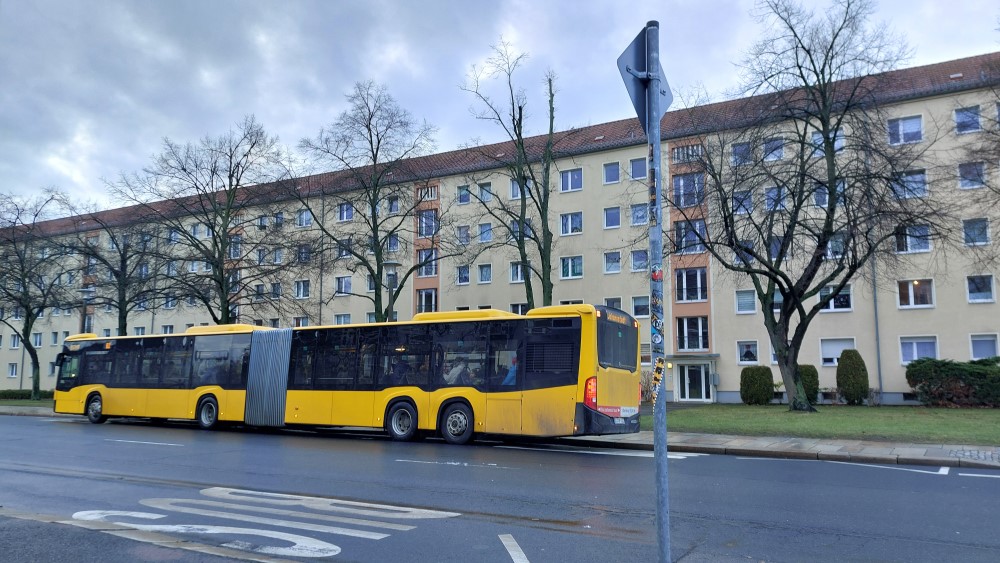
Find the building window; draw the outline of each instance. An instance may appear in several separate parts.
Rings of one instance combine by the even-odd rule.
[[[50,339],[51,337],[50,345],[54,346],[59,345],[60,341],[59,340],[59,333],[56,331],[54,331],[50,333]]]
[[[528,304],[526,303],[516,303],[510,305],[510,311],[515,314],[524,315],[529,311]]]
[[[786,192],[782,186],[777,186],[775,187],[770,187],[765,189],[765,207],[766,211],[772,212],[786,209]]]
[[[819,131],[815,131],[811,133],[812,144],[814,148],[812,156],[815,157],[820,157],[824,156],[823,134]],[[845,147],[845,140],[841,131],[837,130],[833,134],[833,138],[834,152],[839,152]]]
[[[462,265],[457,267],[456,276],[456,285],[468,285],[470,282],[470,265]]]
[[[905,365],[912,361],[922,358],[937,359],[937,341],[935,336],[915,336],[913,337],[900,337],[901,362]]]
[[[706,268],[687,268],[675,270],[675,278],[676,302],[689,302],[704,301],[708,299],[707,276],[707,272]]]
[[[899,308],[928,308],[934,306],[933,283],[932,279],[921,279],[917,280],[906,280],[897,282],[898,290],[898,304]]]
[[[282,286],[280,282],[276,282],[271,284],[271,299],[280,299],[282,295]]]
[[[976,275],[967,277],[968,303],[990,303],[994,302],[993,279],[993,275]]]
[[[582,190],[582,168],[576,168],[578,169],[565,170],[560,172],[560,191],[565,192],[578,191]]]
[[[471,194],[470,189],[468,185],[463,185],[457,187],[457,202],[459,205],[463,205],[471,203]]]
[[[348,313],[344,314],[335,314],[334,319],[334,323],[337,325],[346,325],[351,323],[351,314]]]
[[[18,366],[17,363],[9,363],[8,366],[8,377],[12,377],[13,378],[17,377]]]
[[[678,350],[689,351],[708,349],[708,317],[677,317],[677,338]]]
[[[583,256],[571,256],[569,257],[560,257],[561,269],[561,279],[577,279],[583,277]]]
[[[582,233],[582,212],[564,213],[560,215],[560,221],[561,229],[560,234],[564,236],[574,234]]]
[[[294,294],[295,298],[299,299],[308,298],[310,295],[310,280],[298,280],[294,282]]]
[[[926,252],[930,250],[930,227],[927,225],[911,225],[897,228],[895,235],[896,252],[903,253]]]
[[[479,224],[479,242],[484,243],[492,241],[493,237],[492,230],[492,225],[488,223]]]
[[[820,339],[820,344],[821,364],[824,366],[836,366],[839,362],[839,358],[844,350],[849,349],[855,349],[854,338],[827,338],[825,339]]]
[[[890,144],[916,143],[922,141],[922,120],[921,116],[910,116],[906,117],[888,120],[888,138]]]
[[[955,110],[955,121],[956,133],[960,134],[979,131],[981,130],[980,117],[980,110],[979,106],[969,106],[971,107],[960,108]]]
[[[734,191],[732,197],[732,210],[734,214],[749,214],[752,210],[752,195],[750,191],[746,190],[739,191]]]
[[[284,223],[284,212],[276,212],[272,218],[272,226],[277,230],[282,230]]]
[[[517,200],[522,199],[522,195],[525,198],[530,197],[531,181],[527,179],[527,187],[523,190],[520,182],[513,178],[510,179],[510,199]]]
[[[492,187],[490,182],[486,182],[478,184],[479,194],[479,198],[481,202],[488,202],[493,200],[493,196]]]
[[[167,293],[164,299],[164,309],[175,309],[177,305],[178,301],[177,296],[173,293]]]
[[[422,249],[417,252],[418,269],[417,273],[418,277],[431,277],[437,275],[437,268],[436,249]]]
[[[510,262],[509,267],[510,278],[510,283],[525,283],[525,269],[522,263],[518,261],[519,262]]]
[[[335,295],[347,295],[352,293],[352,278],[349,276],[339,276],[335,278],[335,284],[336,288]]]
[[[734,263],[746,267],[753,263],[754,259],[754,241],[750,240],[740,240],[735,246],[734,259]]]
[[[677,163],[684,162],[692,162],[700,159],[702,155],[702,149],[701,145],[685,145],[687,146],[673,147],[671,155],[673,161]]]
[[[419,201],[434,201],[438,199],[438,193],[437,186],[426,186],[418,189],[418,197]]]
[[[390,215],[394,214],[398,214],[400,211],[400,199],[396,196],[392,196],[387,198],[387,210]]]
[[[634,272],[647,271],[649,267],[648,258],[648,250],[631,250],[631,271]]]
[[[989,226],[988,219],[984,218],[975,218],[977,219],[963,220],[963,225],[964,241],[966,245],[971,246],[985,245],[989,243]]]
[[[620,168],[617,162],[605,163],[603,166],[603,184],[614,184],[620,182]]]
[[[632,296],[632,313],[634,317],[641,318],[650,316],[650,311],[649,296]]]
[[[481,264],[477,266],[478,272],[478,283],[482,284],[486,284],[491,283],[492,279],[492,264]]]
[[[423,210],[418,212],[418,236],[425,238],[434,236],[438,229],[437,210],[432,209],[430,210]]]
[[[851,285],[848,284],[833,296],[827,304],[821,308],[825,311],[852,311],[852,300]],[[822,287],[819,293],[820,300],[824,299],[833,293],[834,288],[830,286]]]
[[[751,143],[746,142],[732,144],[731,157],[731,161],[734,166],[738,166],[748,164],[753,161],[753,152]]]
[[[631,225],[636,226],[643,225],[647,225],[649,221],[648,204],[634,204],[630,206],[631,216]]]
[[[467,225],[461,225],[456,227],[456,237],[459,244],[464,245],[469,245],[471,241],[470,227]]]
[[[608,274],[619,273],[621,270],[621,252],[619,251],[604,252],[604,273]]]
[[[606,306],[622,310],[622,299],[619,297],[608,297],[604,299],[604,303]]]
[[[308,209],[304,209],[298,211],[296,219],[296,227],[307,227],[312,225],[313,218],[311,213]]]
[[[161,326],[161,334],[173,334],[174,332],[174,325],[170,324],[166,324]]]
[[[959,181],[959,187],[962,189],[973,189],[985,187],[985,166],[984,162],[971,162],[969,163],[963,163],[958,165]]]
[[[137,336],[141,336],[145,335],[145,327],[135,327],[134,330],[134,335]]]
[[[764,152],[763,156],[763,160],[768,161],[773,161],[783,159],[783,154],[784,138],[772,138],[764,140],[763,149]]]
[[[309,320],[307,316],[298,316],[293,318],[293,326],[298,328],[305,327],[309,326]],[[277,321],[277,319],[272,319],[272,321]],[[271,326],[275,326],[273,322]]]
[[[756,312],[756,295],[754,290],[736,290],[736,314],[752,314]]]
[[[673,176],[673,191],[674,205],[679,208],[685,208],[699,205],[703,202],[704,196],[704,173],[692,173],[690,174],[678,174]]]
[[[32,347],[38,348],[42,346],[42,333],[38,332],[34,332],[36,333],[32,333]]]
[[[983,334],[979,335],[970,335],[971,345],[971,359],[974,360],[989,358],[998,356],[998,345],[997,334]]]
[[[737,358],[739,364],[758,364],[758,344],[756,340],[747,340],[745,341],[737,341]]]
[[[699,219],[678,222],[674,224],[676,252],[679,254],[685,254],[705,252],[705,245],[703,241],[707,236],[705,220]]]
[[[437,311],[437,289],[419,289],[417,292],[417,313]]]
[[[621,224],[621,211],[619,207],[604,208],[604,229],[619,228]]]
[[[643,158],[630,159],[630,174],[633,179],[645,179],[647,176],[647,160]]]
[[[927,187],[926,174],[924,170],[917,170],[902,173],[898,179],[893,182],[892,186],[895,196],[899,199],[904,199],[924,197],[927,195]]]
[[[311,247],[308,245],[299,245],[297,248],[297,261],[301,263],[306,263],[310,261],[311,257]],[[338,256],[342,256],[341,252],[343,249],[342,243],[338,243]]]
[[[354,215],[354,207],[352,203],[346,202],[338,204],[338,221],[344,222],[352,220]]]

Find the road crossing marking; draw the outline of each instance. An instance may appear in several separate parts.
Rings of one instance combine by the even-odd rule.
[[[169,443],[152,442],[144,441],[138,441],[115,439],[106,439],[105,441],[113,442],[126,443],[148,445],[172,446],[177,447],[183,447],[185,444]]]
[[[529,563],[528,559],[518,544],[510,534],[503,534],[498,536],[511,557],[512,561],[515,563]]]

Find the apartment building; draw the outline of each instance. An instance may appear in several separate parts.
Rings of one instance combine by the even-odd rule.
[[[938,197],[954,203],[953,235],[969,252],[952,251],[922,231],[923,225],[909,225],[896,238],[892,252],[906,259],[872,267],[838,292],[811,324],[798,361],[818,366],[821,388],[834,388],[837,357],[847,347],[859,350],[884,403],[903,403],[914,399],[904,377],[907,362],[923,356],[964,360],[1000,355],[995,263],[984,258],[995,252],[992,227],[1000,218],[1000,196],[989,189],[997,180],[997,157],[978,160],[968,149],[996,134],[1000,115],[1000,52],[888,73],[879,97],[884,110],[889,145],[908,145],[920,151],[904,181],[908,197]],[[308,232],[314,227],[298,201],[275,201],[269,207],[260,226],[274,224],[276,217],[291,217],[281,243],[259,257],[260,262],[303,260],[319,267],[282,270],[279,279],[255,282],[242,289],[256,297],[239,310],[239,321],[276,326],[305,326],[369,322],[376,317],[369,297],[379,283],[394,287],[399,273],[419,263],[393,308],[400,321],[422,311],[488,308],[525,312],[525,281],[539,256],[525,264],[509,241],[521,229],[540,229],[539,223],[520,225],[486,211],[490,206],[516,204],[523,191],[537,188],[522,185],[497,163],[514,151],[509,142],[411,159],[408,169],[420,171],[421,182],[400,178],[396,193],[415,202],[410,240],[400,241],[386,261],[388,280],[377,280],[332,258],[308,255],[287,231]],[[664,252],[664,334],[668,337],[666,395],[671,401],[738,402],[740,370],[746,365],[770,365],[780,381],[773,349],[764,326],[762,311],[749,278],[727,270],[698,240],[712,211],[705,208],[703,154],[708,138],[720,130],[719,116],[735,114],[740,99],[667,113],[662,121],[663,161],[670,164],[662,185],[672,203],[663,213],[670,242]],[[554,281],[552,303],[604,303],[628,311],[644,323],[643,362],[649,362],[649,289],[647,144],[638,120],[628,119],[561,132],[551,177],[548,223],[553,235],[550,271]],[[117,311],[80,301],[79,305],[46,309],[30,338],[40,355],[42,388],[54,387],[54,359],[65,336],[82,331],[111,336],[115,331]],[[181,295],[157,300],[129,315],[132,334],[168,333],[211,322],[211,316],[195,301]],[[30,388],[30,367],[22,341],[5,326],[0,336],[0,388]],[[315,204],[310,211],[348,229],[362,208]],[[751,195],[773,210],[782,198],[779,191]],[[51,232],[81,231],[69,217]],[[294,301],[297,308],[257,306],[278,301]],[[443,239],[467,252],[440,252]],[[783,158],[764,140],[767,159]],[[172,268],[199,268],[195,261],[181,261]],[[823,208],[822,193],[816,192],[814,206]],[[736,159],[741,146],[725,147]],[[85,286],[85,274],[74,282]]]

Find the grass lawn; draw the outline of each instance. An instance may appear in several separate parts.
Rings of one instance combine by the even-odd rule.
[[[818,413],[806,414],[789,412],[786,405],[758,406],[714,404],[672,411],[667,415],[667,426],[669,431],[761,436],[790,436],[820,438],[879,440],[921,443],[988,445],[1000,445],[1000,409],[956,409],[898,406],[884,406],[875,408],[863,406],[817,406]],[[640,429],[652,430],[652,415],[643,415]]]
[[[17,400],[0,400],[0,406],[19,406],[42,407],[50,409],[54,408],[54,400],[50,399],[46,399],[35,401],[24,399]]]

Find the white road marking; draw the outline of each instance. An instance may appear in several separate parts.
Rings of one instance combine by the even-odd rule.
[[[163,510],[216,516],[229,513],[210,511],[205,511],[177,506],[181,503],[224,509],[231,509],[235,511],[255,512],[287,517],[317,520],[328,522],[334,522],[402,531],[410,531],[415,526],[361,519],[280,509],[196,499],[145,499],[140,501],[141,504]]]
[[[820,460],[823,461],[827,461],[833,463],[863,467],[889,469],[893,470],[913,472],[925,474],[938,475],[948,475],[950,471],[950,467],[940,467],[938,471],[922,470],[882,465],[875,465],[859,463],[834,461],[830,460]]]
[[[498,536],[511,557],[514,563],[529,563],[529,561],[521,548],[510,534],[503,534]]]
[[[177,447],[183,447],[185,444],[167,443],[152,442],[142,441],[122,440],[116,439],[106,439],[105,441],[113,442],[126,443],[138,444],[149,445],[170,446]]]
[[[300,506],[316,510],[341,512],[378,518],[401,519],[434,519],[460,516],[460,513],[447,512],[371,503],[325,498],[217,487],[200,490],[202,495],[214,498],[288,506]]]
[[[985,474],[976,474],[962,473],[958,473],[959,476],[973,477],[992,478],[1000,478],[1000,474],[993,474],[989,475]]]
[[[655,453],[650,451],[596,450],[577,450],[549,449],[514,446],[495,446],[498,448],[524,450],[540,452],[573,453],[577,454],[602,455],[628,457],[637,457],[650,458],[654,457]],[[699,453],[668,452],[667,457],[670,459],[685,459],[691,457],[710,455],[711,454]]]
[[[440,465],[463,467],[488,468],[489,469],[517,469],[513,467],[500,466],[496,464],[473,464],[465,462],[441,462],[416,460],[400,459],[396,459],[397,462]]]
[[[300,535],[268,530],[221,526],[183,524],[179,525],[161,525],[139,524],[124,522],[111,522],[117,525],[131,528],[142,531],[157,532],[207,534],[224,534],[258,536],[276,539],[291,543],[291,546],[282,547],[263,545],[242,541],[233,541],[221,544],[222,546],[260,554],[299,557],[330,557],[338,554],[342,551],[338,546],[316,539]],[[163,518],[164,515],[151,513],[123,511],[81,511],[72,515],[75,520],[104,521],[112,517],[127,517],[152,520]]]

